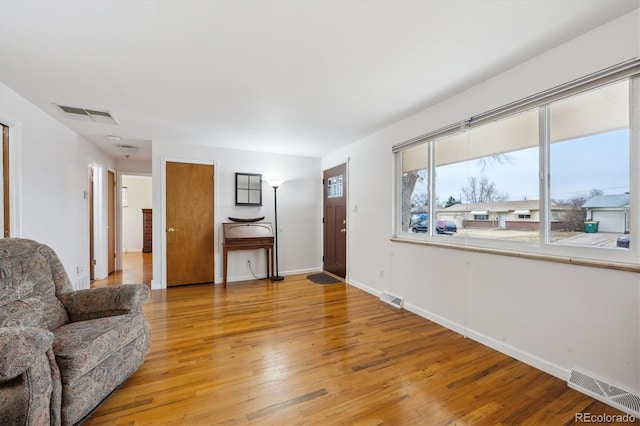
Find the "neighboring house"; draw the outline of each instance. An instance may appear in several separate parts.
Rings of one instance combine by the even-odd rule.
[[[629,231],[629,217],[630,195],[628,194],[616,194],[598,195],[589,199],[581,206],[587,210],[586,218],[590,220],[599,222],[598,229],[599,232],[612,232],[623,233]]]
[[[540,204],[538,200],[518,200],[516,201],[506,201],[456,204],[438,211],[437,218],[454,221],[459,228],[484,228],[518,230],[538,230],[540,219]],[[564,225],[561,214],[569,208],[552,204],[551,209],[551,230],[564,229]]]

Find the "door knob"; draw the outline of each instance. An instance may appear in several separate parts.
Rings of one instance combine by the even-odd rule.
[[[167,229],[167,232],[175,232],[175,229],[171,227]]]
[[[342,233],[346,233],[346,228],[343,228],[339,231]]]

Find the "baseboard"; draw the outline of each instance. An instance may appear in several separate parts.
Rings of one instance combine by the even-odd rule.
[[[507,355],[558,378],[567,381],[571,374],[570,370],[559,366],[544,359],[519,349],[478,332],[467,329],[467,337],[484,345]]]
[[[355,281],[356,280],[347,279],[346,281],[348,284],[360,289],[379,298],[382,292],[375,289],[359,282]]]
[[[141,249],[134,249],[124,248],[123,251],[125,253],[138,253],[144,251]]]
[[[438,324],[448,329],[458,333],[464,336],[465,334],[464,326],[457,323],[449,320],[439,315],[435,314],[431,312],[418,307],[405,301],[405,309],[420,316]]]
[[[405,301],[404,308],[417,315],[434,322],[448,329],[458,333],[482,344],[547,373],[564,381],[569,379],[571,371],[548,361],[478,332],[466,328],[462,325],[447,319],[430,311],[425,310]],[[379,298],[381,294],[381,292],[354,280],[349,280],[347,283]]]
[[[295,275],[300,274],[306,274],[317,273],[322,272],[322,268],[318,267],[319,268],[308,268],[296,270],[282,271],[280,273],[281,276]]]
[[[309,268],[305,269],[283,271],[279,271],[277,274],[283,277],[294,275],[315,273],[322,272],[322,268]],[[253,280],[257,279],[253,275],[249,274],[248,275],[228,276],[227,279],[227,283]],[[255,275],[260,279],[267,279],[266,272],[260,272]],[[222,276],[218,276],[220,277],[216,277],[215,283],[218,284],[223,282]]]

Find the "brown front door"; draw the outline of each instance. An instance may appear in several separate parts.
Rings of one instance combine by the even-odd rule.
[[[116,188],[115,173],[111,171],[108,171],[108,227],[108,275],[115,271],[115,190]]]
[[[167,286],[214,282],[214,173],[213,165],[171,162],[166,162],[166,222],[167,270]]]
[[[343,164],[324,171],[324,177],[323,181],[324,191],[323,209],[324,215],[323,219],[324,227],[324,246],[323,267],[325,271],[332,273],[343,278],[346,276],[346,207],[347,193],[346,164]]]

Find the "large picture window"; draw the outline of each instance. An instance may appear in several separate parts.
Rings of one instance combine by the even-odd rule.
[[[399,184],[397,233],[413,240],[430,239],[453,244],[558,254],[598,259],[617,259],[638,263],[638,249],[633,237],[638,234],[638,187],[633,185],[633,171],[640,168],[639,135],[632,132],[632,107],[639,104],[640,66],[636,63],[624,68],[561,87],[485,115],[477,120],[473,118],[393,147],[398,156]]]

